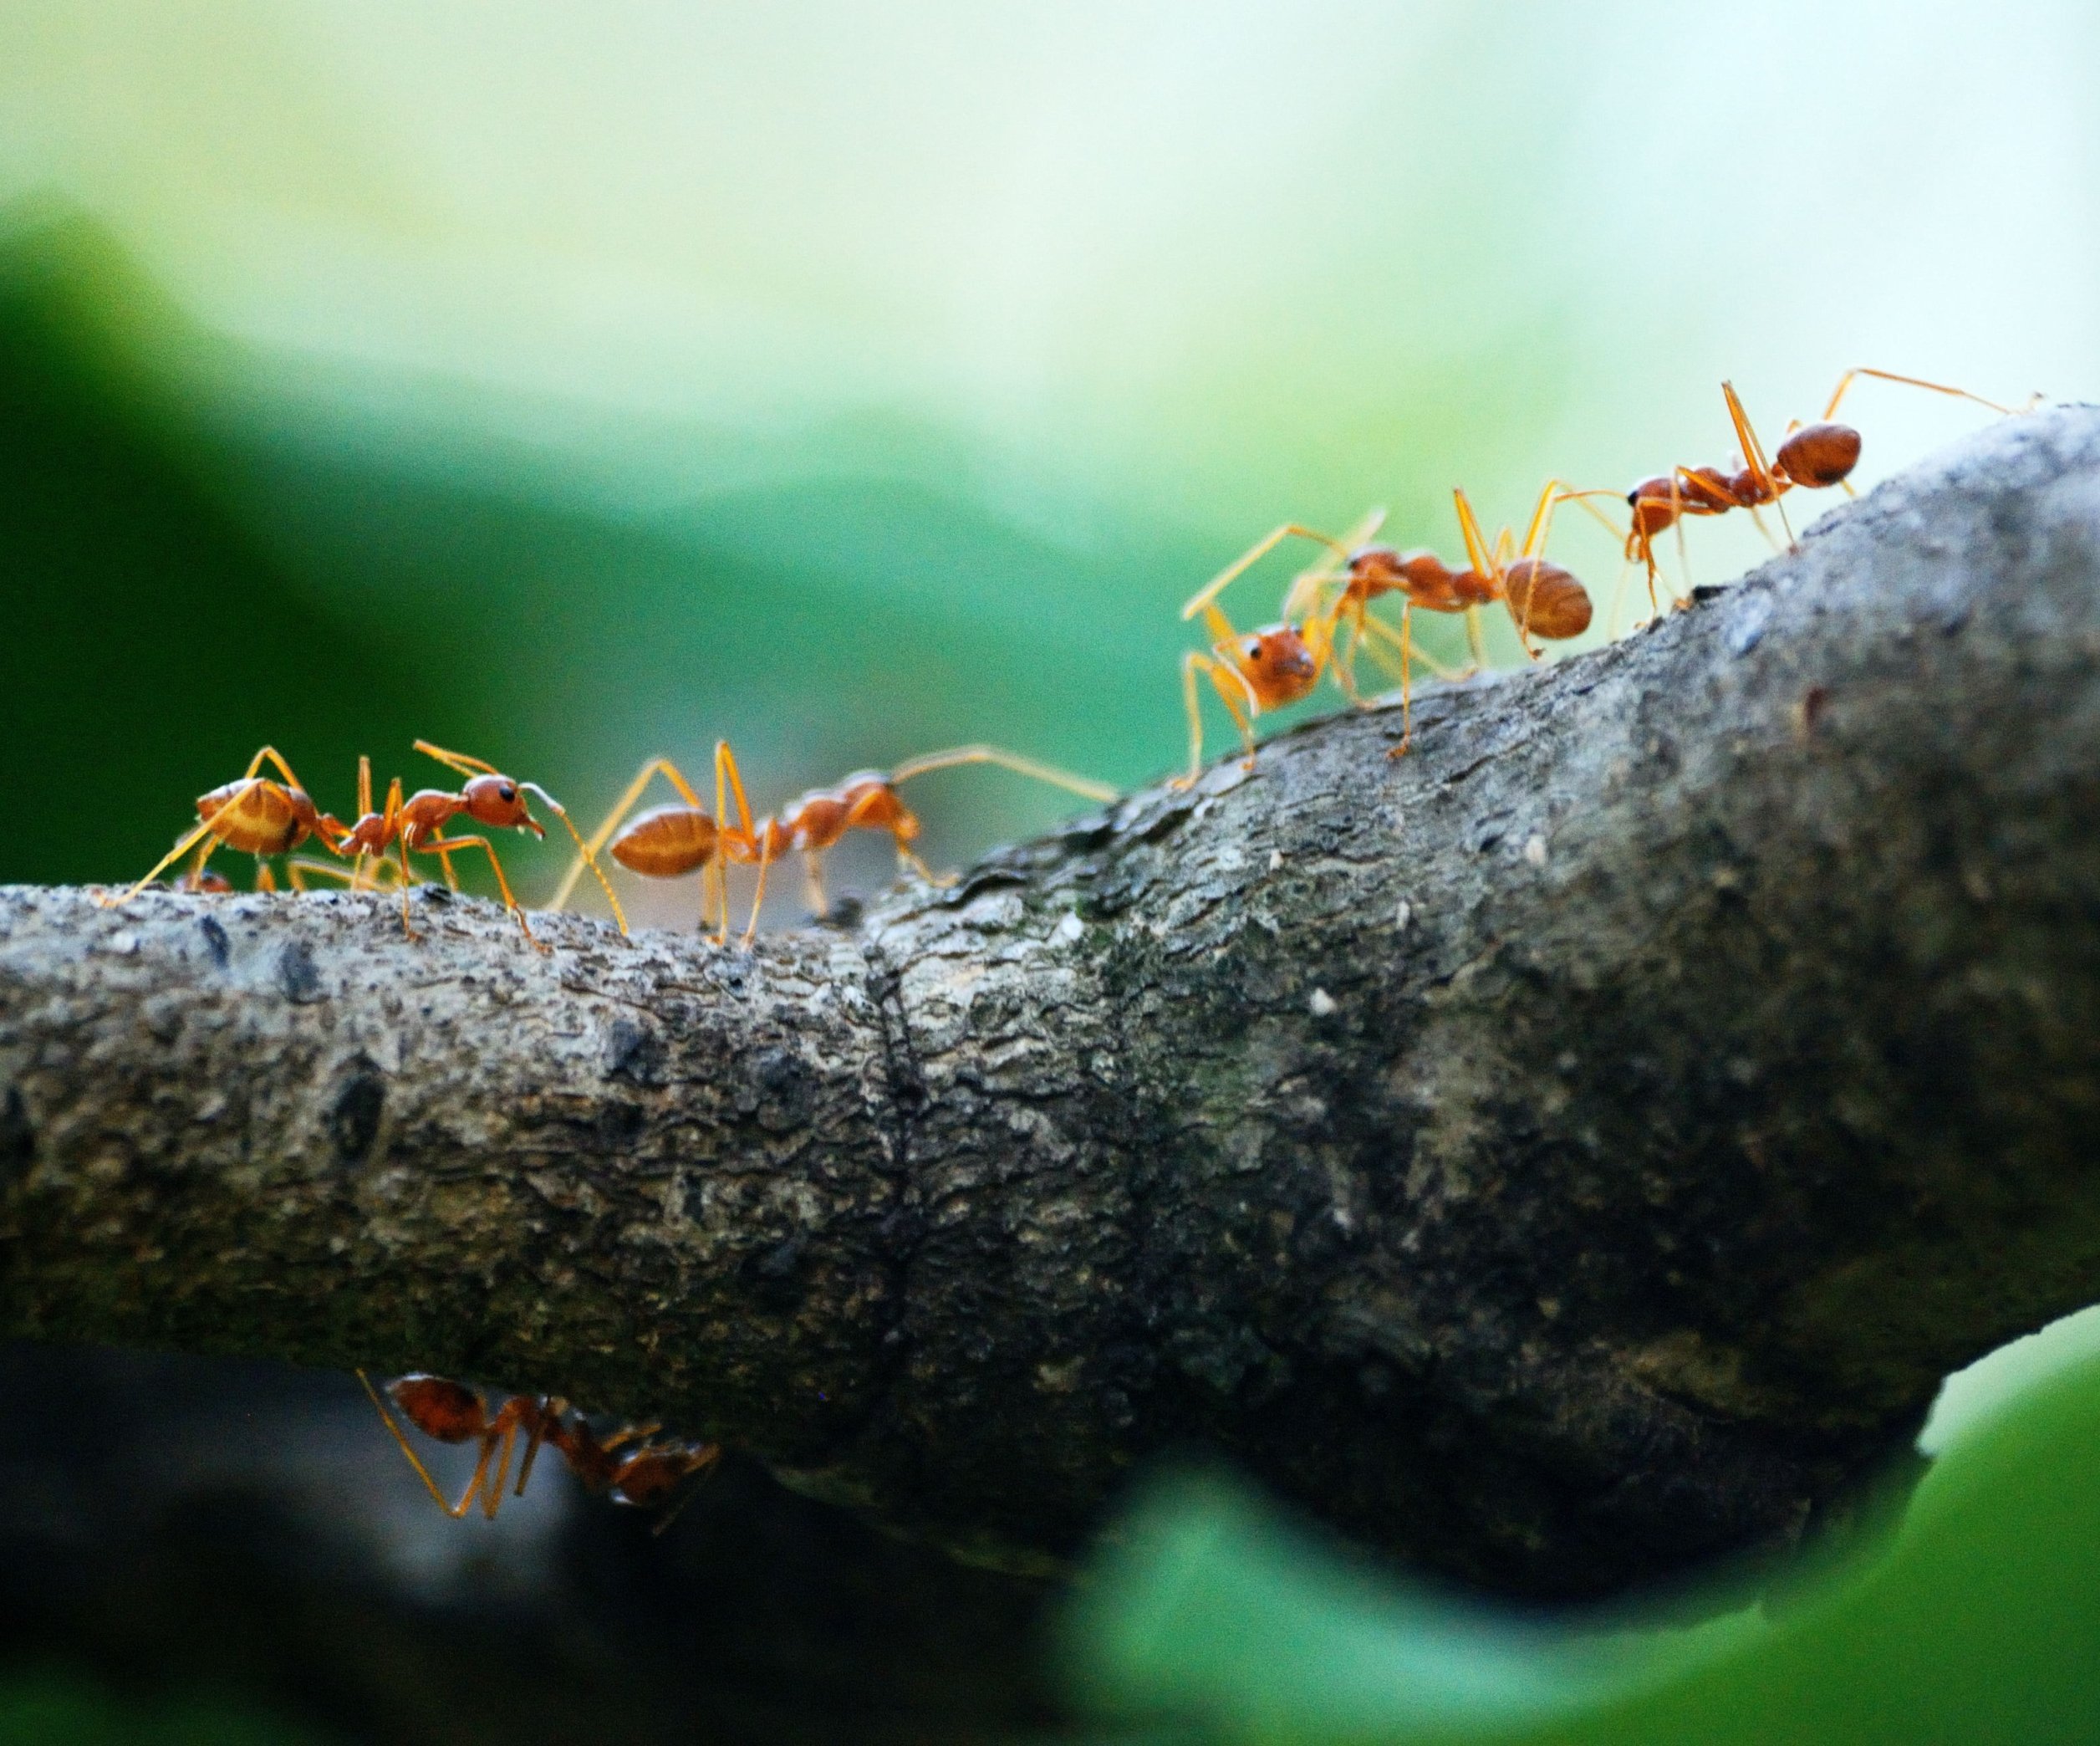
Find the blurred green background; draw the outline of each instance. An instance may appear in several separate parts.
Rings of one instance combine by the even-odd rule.
[[[1814,413],[1848,365],[1926,374],[1999,398],[2081,396],[2100,365],[2100,15],[2081,5],[1771,7],[1752,13],[1440,4],[705,5],[324,4],[316,0],[10,0],[0,8],[0,879],[114,881],[142,873],[189,819],[191,799],[274,742],[327,807],[346,812],[358,752],[421,784],[417,734],[487,755],[593,816],[650,752],[698,767],[727,734],[762,807],[855,767],[981,737],[1128,784],[1179,761],[1178,603],[1207,574],[1287,516],[1337,527],[1384,503],[1396,540],[1456,550],[1448,492],[1462,482],[1493,519],[1519,518],[1548,473],[1617,488],[1673,462],[1725,459],[1724,375],[1769,431]],[[1066,798],[975,771],[928,783],[929,855],[950,863],[1068,810]],[[1869,483],[1983,416],[1936,397],[1869,385],[1853,402]],[[1746,527],[1695,528],[1695,575],[1720,580],[1762,550]],[[1608,540],[1572,516],[1557,549],[1608,595],[1619,564]],[[512,860],[528,901],[552,886],[559,854],[522,845]],[[644,919],[686,920],[691,893],[637,896]],[[844,887],[886,876],[874,850],[841,861]],[[2090,1652],[2093,1595],[2069,1582],[2046,1605],[2077,1606]],[[1867,1738],[1825,1720],[1787,1738]],[[1235,610],[1266,616],[1267,583]]]

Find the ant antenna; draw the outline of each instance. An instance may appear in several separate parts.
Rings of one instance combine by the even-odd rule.
[[[988,744],[974,743],[916,757],[895,767],[889,775],[893,785],[939,769],[972,764],[991,764],[1064,789],[1083,798],[1104,803],[1118,799],[1119,791],[1108,784],[1093,781]]]

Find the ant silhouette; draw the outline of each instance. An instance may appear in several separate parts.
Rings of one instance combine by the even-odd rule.
[[[339,821],[318,809],[287,761],[267,744],[255,753],[242,777],[200,796],[195,804],[200,823],[184,835],[154,868],[120,896],[97,897],[99,906],[121,908],[170,867],[196,850],[196,858],[184,877],[186,890],[208,890],[206,862],[222,845],[257,857],[259,889],[274,890],[264,857],[286,855],[311,837],[319,838],[331,851],[341,855],[348,832]],[[283,778],[282,782],[257,773],[268,763]]]
[[[1797,543],[1780,498],[1793,488],[1825,489],[1838,486],[1855,495],[1848,479],[1860,457],[1863,441],[1858,428],[1834,421],[1838,408],[1855,382],[1862,377],[1916,387],[1977,404],[2004,416],[2032,409],[2042,398],[2037,393],[2023,409],[2004,406],[1961,388],[1859,366],[1842,375],[1819,420],[1805,425],[1794,420],[1776,452],[1769,458],[1730,381],[1721,387],[1742,460],[1738,467],[1679,465],[1638,482],[1624,496],[1631,517],[1623,544],[1626,559],[1644,565],[1652,615],[1659,610],[1656,593],[1659,567],[1654,544],[1655,535],[1675,527],[1679,544],[1680,569],[1685,564],[1682,520],[1746,508],[1764,529],[1756,511],[1768,503],[1776,508],[1790,547]],[[1566,493],[1569,498],[1618,495],[1608,490]]]
[[[646,877],[672,878],[704,869],[702,927],[711,908],[717,918],[716,943],[726,945],[728,925],[726,863],[757,864],[758,881],[743,940],[753,937],[771,865],[793,852],[802,855],[812,911],[821,920],[830,914],[822,874],[823,855],[854,829],[886,831],[895,844],[900,866],[937,886],[945,882],[910,848],[923,827],[897,790],[903,783],[937,770],[987,763],[1103,803],[1117,798],[1114,789],[999,748],[977,743],[920,756],[885,772],[859,771],[831,787],[809,790],[774,814],[754,822],[732,753],[725,741],[718,741],[715,753],[716,808],[711,815],[672,759],[660,756],[646,762],[590,840],[591,849],[607,848],[615,860]],[[653,808],[614,835],[653,777],[660,773],[678,790],[683,804]],[[580,861],[571,867],[550,906],[560,909],[580,877]],[[733,798],[738,821],[726,823],[727,805]]]
[[[713,1466],[722,1453],[718,1444],[660,1439],[658,1425],[627,1426],[601,1441],[558,1396],[513,1395],[491,1413],[486,1396],[459,1382],[417,1372],[390,1382],[385,1391],[401,1416],[432,1439],[449,1444],[479,1443],[479,1458],[459,1500],[449,1503],[364,1371],[354,1372],[385,1426],[432,1498],[450,1519],[461,1519],[478,1503],[486,1519],[494,1519],[503,1500],[518,1437],[527,1440],[512,1496],[522,1496],[542,1445],[553,1447],[563,1456],[588,1491],[638,1507],[657,1508],[667,1502],[686,1479]],[[651,1531],[661,1534],[677,1513],[674,1509],[660,1518]]]
[[[408,938],[419,938],[410,917],[410,852],[436,855],[451,889],[459,889],[451,855],[470,847],[487,854],[506,908],[516,919],[526,940],[543,953],[552,949],[533,936],[491,841],[479,835],[443,836],[444,827],[461,814],[486,826],[526,830],[542,839],[545,830],[530,814],[524,795],[535,794],[562,821],[604,890],[622,934],[627,932],[624,915],[605,876],[563,807],[538,784],[514,780],[483,761],[417,739],[413,748],[467,779],[458,791],[421,789],[404,801],[400,778],[391,779],[384,809],[373,811],[370,759],[359,759],[359,818],[337,847],[339,854],[354,855],[362,876],[369,857],[382,860],[391,848],[398,857],[402,926]]]

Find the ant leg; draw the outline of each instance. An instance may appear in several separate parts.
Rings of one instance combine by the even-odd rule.
[[[1626,587],[1631,574],[1634,559],[1630,554],[1623,554],[1621,566],[1614,584],[1606,636],[1606,641],[1615,641],[1618,636]]]
[[[1798,549],[1782,503],[1778,500],[1791,482],[1781,482],[1772,467],[1731,383],[1725,380],[1721,387],[1746,463],[1761,488],[1771,493],[1772,503],[1778,513],[1791,549]]]
[[[413,742],[413,749],[443,763],[458,773],[468,776],[499,773],[492,764],[467,755],[449,751],[420,738]]]
[[[97,897],[98,907],[115,908],[128,903],[170,866],[178,861],[209,836],[215,848],[218,842],[209,822],[201,822],[179,839],[176,846],[144,876],[117,898]],[[199,860],[195,871],[200,875],[211,851],[207,848]]]
[[[686,803],[697,810],[702,809],[700,798],[670,758],[660,756],[648,759],[584,847],[584,852],[571,865],[547,907],[558,912],[564,907],[588,862],[594,864],[629,811],[636,804],[651,778],[660,772],[672,784]]]
[[[517,1417],[507,1402],[498,1416],[508,1415],[501,1430],[501,1458],[493,1473],[483,1484],[482,1508],[486,1519],[493,1520],[498,1512],[508,1478],[517,1435]],[[498,1434],[492,1426],[485,1435],[483,1461],[487,1460],[487,1450],[494,1445]]]
[[[1244,751],[1242,768],[1251,769],[1256,759],[1256,743],[1251,716],[1258,712],[1258,702],[1238,671],[1213,660],[1209,664],[1209,677],[1215,690],[1232,716],[1241,733]]]
[[[1338,572],[1338,560],[1368,544],[1380,529],[1387,515],[1384,508],[1374,508],[1341,538],[1338,551],[1329,551],[1314,565],[1295,577],[1282,597],[1277,617],[1287,623],[1297,620],[1303,610],[1317,610],[1319,595]]]
[[[2038,392],[2025,409],[2016,409],[1995,403],[1968,391],[1920,379],[1864,367],[1855,367],[1844,373],[1827,406],[1822,416],[1826,421],[1832,418],[1839,404],[1855,380],[1861,376],[1919,387],[1978,404],[2002,415],[2013,416],[2017,410],[2032,411],[2042,397]]]
[[[718,918],[717,946],[726,947],[729,922],[726,834],[729,830],[726,809],[732,795],[737,809],[739,842],[747,848],[756,841],[756,834],[741,773],[729,743],[724,738],[717,740],[714,755],[717,837],[709,870],[715,881],[715,896]],[[755,928],[759,906],[762,903],[766,870],[763,856],[752,911],[744,933],[744,943],[748,944]]]
[[[413,881],[408,860],[408,850],[405,835],[396,835],[395,840],[400,876],[400,916],[405,935],[411,942],[422,937],[414,929],[410,919],[410,895]]]
[[[518,781],[518,789],[535,794],[558,817],[587,863],[607,898],[620,933],[624,937],[629,932],[624,911],[607,876],[599,865],[595,855],[584,842],[564,808],[539,784],[528,781]]]
[[[295,890],[303,892],[308,889],[307,881],[316,877],[341,881],[349,890],[364,890],[367,880],[375,882],[379,869],[392,870],[392,863],[383,857],[359,856],[359,865],[349,868],[305,857],[288,859],[286,863],[287,877]]]
[[[180,882],[183,888],[190,890],[201,890],[205,865],[212,851],[213,843],[206,842],[200,845],[193,863]]]
[[[427,1469],[374,1387],[364,1369],[354,1371],[388,1430],[432,1498],[448,1516],[456,1520],[464,1517],[480,1487],[487,1461],[486,1447],[468,1487],[456,1505],[448,1503]]]
[[[1680,564],[1680,573],[1684,585],[1682,591],[1673,590],[1678,595],[1680,604],[1690,597],[1694,585],[1690,572],[1688,547],[1684,523],[1684,510],[1679,470],[1674,468],[1670,476],[1672,519]]]
[[[1347,605],[1350,623],[1349,638],[1343,651],[1333,657],[1333,669],[1337,684],[1351,706],[1359,708],[1369,707],[1363,698],[1355,677],[1355,661],[1365,637],[1366,603],[1361,600],[1348,600],[1345,595],[1343,601],[1338,601],[1331,617],[1327,638],[1329,648],[1333,646],[1333,625]]]
[[[1184,656],[1183,671],[1185,703],[1190,729],[1190,770],[1185,777],[1173,779],[1171,785],[1180,788],[1190,787],[1201,773],[1202,730],[1196,675],[1200,670],[1205,674],[1239,726],[1246,748],[1246,759],[1251,764],[1254,753],[1254,739],[1251,723],[1238,699],[1227,689],[1226,668],[1212,656],[1191,651]],[[1241,684],[1236,674],[1232,674],[1231,683]]]
[[[1403,715],[1403,737],[1399,747],[1389,751],[1389,758],[1404,755],[1411,744],[1412,731],[1411,705],[1411,669],[1413,662],[1413,650],[1411,641],[1411,621],[1413,602],[1409,600],[1404,605],[1399,633]]]
[[[1287,538],[1295,536],[1317,542],[1347,560],[1348,549],[1329,536],[1292,522],[1277,526],[1216,576],[1185,604],[1180,615],[1185,622],[1204,610],[1231,582],[1246,571]]]
[[[548,1417],[552,1405],[543,1396],[535,1405],[533,1429],[528,1438],[512,1496],[522,1496],[535,1463],[538,1451],[547,1439]]]
[[[719,1445],[710,1445],[686,1477],[686,1489],[677,1500],[662,1511],[650,1529],[652,1537],[661,1536],[698,1493],[699,1488],[695,1482],[712,1468],[720,1459],[721,1452]]]
[[[527,941],[542,952],[552,952],[553,947],[532,935],[523,909],[517,901],[491,841],[479,835],[467,835],[436,840],[422,845],[422,852],[438,854],[442,860],[448,854],[477,846],[488,856],[505,906],[517,922]]]
[[[1501,590],[1501,569],[1485,543],[1471,505],[1462,488],[1454,491],[1454,499],[1470,565],[1476,575],[1495,585],[1498,594]],[[1488,663],[1478,606],[1471,605],[1464,610],[1468,645],[1478,667],[1485,668]]]
[[[757,881],[749,918],[742,937],[742,943],[747,946],[752,941],[762,905],[767,876],[771,862],[771,835],[769,831],[759,854]],[[723,900],[726,914],[726,895],[725,887]]]
[[[1434,678],[1447,682],[1460,682],[1472,676],[1476,670],[1469,666],[1454,666],[1432,656],[1420,646],[1411,643],[1411,632],[1407,646],[1411,661],[1427,669]],[[1371,636],[1390,646],[1398,647],[1400,641],[1398,631],[1374,615],[1367,615],[1366,627]],[[1399,670],[1396,662],[1386,656],[1374,641],[1366,646],[1373,659],[1387,672],[1398,678]],[[1404,615],[1412,608],[1404,608]]]
[[[806,849],[803,852],[807,895],[815,917],[821,922],[828,918],[828,903],[823,880],[821,851]]]

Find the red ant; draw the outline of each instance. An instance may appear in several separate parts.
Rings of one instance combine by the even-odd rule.
[[[760,876],[743,939],[753,937],[770,865],[794,850],[803,855],[812,909],[820,919],[829,914],[822,876],[822,855],[854,829],[887,831],[895,844],[900,864],[936,886],[942,881],[910,847],[922,826],[896,790],[902,783],[941,768],[989,763],[1104,803],[1117,797],[1115,789],[995,747],[975,744],[922,755],[884,772],[859,771],[833,787],[808,791],[775,814],[754,823],[732,753],[724,740],[716,746],[716,811],[707,813],[692,787],[670,758],[659,756],[645,763],[587,845],[592,850],[609,845],[614,860],[645,876],[671,879],[704,868],[702,925],[711,906],[717,917],[717,944],[726,944],[728,927],[726,863],[757,864]],[[613,836],[654,775],[660,773],[675,786],[684,803],[652,809]],[[560,909],[580,876],[581,861],[571,867],[551,906]],[[726,823],[730,798],[734,797],[738,823]]]
[[[425,1434],[447,1444],[479,1442],[479,1456],[467,1485],[456,1503],[449,1503],[364,1371],[355,1372],[383,1422],[435,1501],[453,1519],[463,1518],[478,1498],[485,1518],[493,1519],[502,1504],[518,1435],[528,1442],[512,1497],[523,1494],[541,1445],[550,1445],[563,1456],[587,1490],[645,1509],[661,1506],[686,1479],[713,1466],[722,1452],[713,1442],[661,1441],[655,1425],[626,1427],[602,1441],[557,1396],[515,1395],[491,1413],[485,1396],[461,1384],[426,1374],[411,1374],[389,1384],[385,1391],[400,1414]],[[676,1514],[674,1509],[660,1518],[652,1531],[661,1534]],[[619,1445],[638,1442],[639,1446],[620,1454]]]
[[[1862,376],[1917,387],[1979,404],[2005,416],[2015,411],[1963,389],[1861,366],[1847,371],[1840,379],[1819,421],[1804,426],[1794,421],[1775,454],[1768,458],[1730,382],[1721,387],[1744,462],[1737,468],[1682,465],[1640,481],[1624,496],[1632,515],[1624,544],[1627,560],[1644,564],[1652,613],[1658,610],[1655,590],[1659,568],[1652,544],[1655,535],[1675,525],[1681,544],[1683,517],[1720,515],[1740,507],[1755,514],[1766,503],[1776,507],[1791,546],[1794,538],[1779,498],[1795,487],[1819,489],[1839,486],[1854,495],[1848,479],[1860,457],[1863,440],[1857,428],[1832,421],[1838,406],[1855,380]],[[1569,492],[1567,497],[1611,495],[1610,492]]]
[[[272,748],[265,745],[255,754],[242,777],[200,796],[195,804],[200,820],[150,871],[120,896],[96,900],[104,908],[120,907],[194,848],[199,852],[184,879],[187,889],[206,890],[206,860],[221,845],[257,856],[260,888],[274,889],[262,857],[287,854],[311,837],[317,837],[334,852],[341,855],[348,833],[339,821],[318,809],[286,761]],[[283,778],[283,783],[257,773],[267,762]]]
[[[1471,567],[1453,572],[1435,552],[1364,544],[1383,520],[1375,511],[1345,544],[1294,523],[1273,529],[1184,605],[1183,618],[1203,612],[1216,640],[1210,655],[1191,652],[1184,658],[1184,687],[1191,735],[1191,781],[1200,767],[1200,724],[1195,674],[1205,671],[1240,727],[1251,762],[1254,745],[1250,717],[1307,696],[1330,664],[1346,697],[1360,705],[1353,665],[1367,632],[1397,645],[1404,722],[1403,738],[1389,756],[1403,755],[1411,743],[1411,671],[1418,661],[1445,678],[1461,676],[1414,648],[1410,630],[1413,609],[1465,614],[1476,668],[1486,661],[1477,612],[1481,605],[1501,600],[1509,612],[1527,653],[1537,658],[1532,636],[1557,641],[1580,635],[1591,621],[1589,595],[1572,574],[1541,555],[1562,482],[1549,480],[1541,494],[1520,555],[1512,555],[1511,530],[1504,528],[1491,551],[1482,539],[1464,491],[1453,493]],[[1214,601],[1223,588],[1284,539],[1295,535],[1323,544],[1340,560],[1300,574],[1285,596],[1280,623],[1245,637],[1237,636]],[[1395,591],[1404,598],[1398,634],[1368,613],[1370,600]],[[1336,633],[1344,616],[1351,622],[1348,644],[1338,654]],[[1342,586],[1324,608],[1320,595],[1338,580]]]
[[[450,887],[459,888],[451,855],[472,846],[487,854],[507,910],[516,918],[526,939],[542,952],[552,949],[533,936],[522,907],[516,901],[492,844],[481,835],[444,837],[443,828],[461,814],[492,828],[514,828],[544,838],[544,828],[532,816],[524,797],[534,794],[560,819],[604,887],[622,933],[627,932],[624,914],[594,856],[560,804],[538,784],[516,781],[482,760],[448,751],[418,738],[413,748],[468,779],[458,792],[421,789],[404,801],[400,778],[391,779],[384,810],[373,811],[370,759],[359,759],[359,818],[338,846],[338,853],[355,855],[361,876],[367,855],[383,859],[390,848],[398,855],[403,930],[411,940],[418,937],[410,922],[409,887],[415,881],[407,858],[410,851],[437,855]]]

